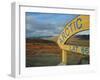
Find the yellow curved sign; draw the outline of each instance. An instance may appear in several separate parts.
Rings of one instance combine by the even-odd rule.
[[[71,21],[71,22],[66,25],[64,29],[59,36],[57,42],[59,46],[62,50],[62,62],[60,63],[65,64],[67,63],[67,51],[78,53],[85,54],[85,55],[89,55],[89,47],[82,46],[70,45],[66,45],[65,42],[74,35],[79,32],[84,31],[89,29],[89,24],[90,26],[89,19],[89,15],[82,15],[78,16]]]
[[[87,15],[82,15],[78,16],[65,26],[64,30],[63,31],[59,36],[57,42],[61,49],[63,44],[64,46],[64,44],[69,38],[77,33],[82,31],[90,29],[89,28],[89,23],[90,25],[89,20],[89,16]]]

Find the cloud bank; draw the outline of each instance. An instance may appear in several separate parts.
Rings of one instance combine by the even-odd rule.
[[[62,14],[48,13],[38,13],[30,12],[26,12],[25,17],[26,15],[26,37],[31,37],[46,36],[57,36],[59,33],[60,35],[60,33],[68,22],[69,22],[74,18],[79,15],[71,14]]]

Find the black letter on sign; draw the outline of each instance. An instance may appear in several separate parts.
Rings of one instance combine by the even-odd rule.
[[[76,27],[79,29],[82,27],[82,23],[80,23],[83,20],[80,18],[77,19],[77,21],[76,21]],[[80,23],[80,24],[79,23]]]

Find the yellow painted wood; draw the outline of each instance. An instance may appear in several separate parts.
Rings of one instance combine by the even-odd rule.
[[[87,15],[81,15],[83,16],[79,16],[74,19],[69,23],[66,25],[64,29],[59,36],[57,42],[60,47],[63,45],[64,45],[65,42],[72,36],[79,32],[84,31],[89,29],[89,23],[90,25],[89,20],[89,16]]]
[[[68,58],[67,60],[68,56],[67,51],[75,52],[78,53],[87,54],[88,56],[89,52],[89,47],[80,46],[72,45],[65,45],[64,43],[70,38],[77,33],[83,31],[88,30],[90,26],[89,27],[90,23],[89,20],[89,16],[87,15],[82,15],[78,16],[65,26],[64,30],[62,31],[58,38],[57,42],[59,46],[62,50],[62,64],[67,64],[67,62]]]
[[[62,64],[66,64],[67,62],[67,51],[63,50],[62,51]]]
[[[62,45],[61,48],[62,46],[62,50],[71,51],[72,52],[79,53],[87,55],[89,55],[89,47],[82,46],[70,45]]]
[[[69,51],[82,54],[89,55],[89,47],[80,46],[72,45],[63,45],[62,50],[62,64],[65,64],[66,65],[68,61],[68,56],[67,51]]]

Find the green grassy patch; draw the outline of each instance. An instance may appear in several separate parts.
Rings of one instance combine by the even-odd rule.
[[[33,56],[28,57],[30,56],[27,56],[26,61],[26,67],[33,67],[38,66],[36,67],[43,66],[54,66],[59,64],[60,62],[60,58],[58,54],[38,54],[40,55],[36,55],[32,57]]]

